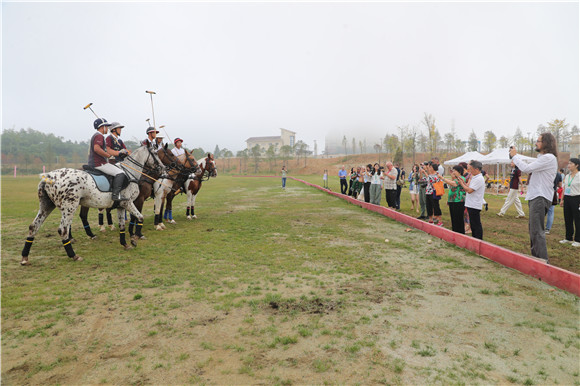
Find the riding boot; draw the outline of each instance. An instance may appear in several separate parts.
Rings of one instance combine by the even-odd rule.
[[[123,172],[114,176],[112,188],[112,197],[113,201],[122,201],[129,200],[126,198],[121,196],[121,192],[122,186],[125,180],[126,176]]]

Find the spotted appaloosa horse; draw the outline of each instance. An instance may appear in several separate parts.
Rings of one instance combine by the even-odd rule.
[[[72,247],[69,233],[74,213],[79,205],[96,208],[107,208],[113,206],[112,196],[110,192],[100,192],[93,179],[87,172],[77,169],[63,168],[39,175],[42,179],[38,186],[39,210],[37,216],[29,227],[29,233],[22,252],[21,265],[29,265],[29,253],[35,236],[45,220],[57,206],[61,212],[61,220],[58,232],[62,239],[63,245],[69,257],[76,261],[83,260],[80,256],[76,255]],[[129,211],[142,221],[143,216],[136,208],[133,202],[139,192],[137,182],[143,167],[153,167],[157,165],[161,166],[159,158],[148,147],[142,146],[124,160],[116,165],[126,171],[131,181],[127,187],[122,191],[123,196],[130,199],[126,201],[121,201],[118,210],[118,216],[120,227],[120,242],[125,248],[129,248],[125,240],[125,209]]]
[[[143,171],[146,175],[141,175],[138,183],[139,187],[139,194],[133,202],[138,211],[141,212],[145,201],[150,197],[155,194],[154,184],[156,180],[162,179],[162,169],[157,167],[153,168],[146,167]],[[131,214],[128,229],[131,240],[131,244],[136,245],[136,241],[140,239],[143,240],[147,238],[142,234],[143,221],[139,221],[134,215]],[[165,167],[167,171],[172,171],[178,167],[178,163],[177,159],[171,152],[167,150],[167,144],[158,150],[157,154],[161,162]],[[80,217],[83,222],[85,232],[89,238],[94,239],[96,238],[91,229],[88,219],[89,208],[81,206]],[[106,230],[103,224],[103,209],[99,209],[99,223],[102,231]],[[107,220],[112,231],[114,228],[110,213],[111,208],[107,208]],[[171,186],[171,180],[165,184]],[[161,195],[161,191],[156,193]]]
[[[212,155],[208,153],[207,157],[199,162],[200,169],[197,173],[191,174],[185,184],[187,191],[187,208],[186,213],[187,219],[191,220],[197,218],[194,211],[196,197],[204,180],[209,180],[210,177],[217,177],[217,168]]]

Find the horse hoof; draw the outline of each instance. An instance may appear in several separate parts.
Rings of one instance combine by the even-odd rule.
[[[188,215],[187,218],[188,220],[192,220],[192,217]]]
[[[100,229],[101,232],[105,232],[106,230],[105,226],[101,226]]]
[[[124,250],[128,250],[133,249],[133,246],[125,244],[124,246],[123,244]]]
[[[90,237],[91,240],[96,240],[97,238],[96,234],[95,236]]]
[[[137,241],[135,240],[131,240],[131,244],[133,247],[137,247]]]
[[[81,256],[75,255],[76,256],[72,257],[72,260],[76,262],[77,261],[83,261],[83,258]]]
[[[110,229],[111,231],[115,230],[115,226],[114,225],[110,225]]]
[[[168,223],[172,224],[176,224],[176,222],[172,219],[168,221],[170,222]]]
[[[159,231],[161,231],[165,229],[160,225],[158,225],[154,228]]]
[[[22,267],[23,266],[27,266],[31,264],[30,263],[28,259],[23,257],[20,263]]]
[[[70,239],[71,244],[77,243],[75,242],[77,241],[73,238]]]
[[[143,235],[142,235],[137,238],[140,240],[146,240],[147,238]]]
[[[159,225],[163,230],[166,229],[166,225],[165,227],[164,223],[160,223]]]
[[[198,216],[194,215],[193,214],[192,219],[197,219],[197,217]]]

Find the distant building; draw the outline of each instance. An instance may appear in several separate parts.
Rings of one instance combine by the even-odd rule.
[[[255,145],[259,145],[262,152],[266,151],[272,146],[274,146],[275,153],[279,153],[281,147],[287,145],[292,147],[296,144],[295,132],[281,128],[281,136],[275,136],[251,137],[246,140],[248,150],[251,150]]]
[[[576,135],[572,136],[569,142],[569,147],[570,157],[573,158],[580,158],[580,135]]]

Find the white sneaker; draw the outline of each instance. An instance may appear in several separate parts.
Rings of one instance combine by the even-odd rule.
[[[565,239],[564,240],[560,240],[559,243],[563,244],[572,243],[572,241]]]
[[[574,247],[580,247],[580,242],[573,242],[571,245]]]

